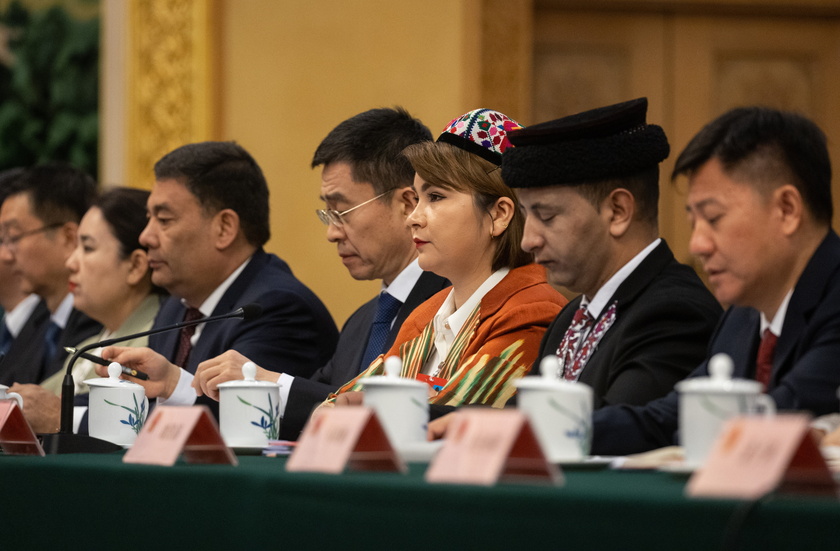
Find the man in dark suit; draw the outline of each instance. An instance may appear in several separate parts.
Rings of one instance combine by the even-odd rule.
[[[100,325],[73,308],[73,296],[68,290],[69,271],[64,263],[75,248],[78,224],[96,194],[96,184],[90,176],[70,165],[50,164],[26,169],[8,185],[6,197],[0,209],[0,233],[2,237],[0,260],[12,267],[13,272],[21,277],[24,291],[38,295],[43,304],[35,307],[9,350],[2,367],[3,379],[16,382],[15,391],[23,395],[25,412],[38,409],[35,385],[62,368],[66,353],[63,347],[72,346],[99,331]]]
[[[343,263],[353,278],[360,280],[382,280],[382,292],[354,312],[343,326],[334,356],[311,377],[299,377],[284,371],[276,361],[261,363],[256,379],[280,382],[283,413],[280,438],[296,439],[313,408],[341,385],[354,377],[391,346],[402,323],[413,309],[448,284],[443,278],[421,270],[416,261],[416,249],[405,221],[415,204],[415,196],[411,188],[415,171],[400,152],[409,145],[431,139],[431,133],[421,122],[399,109],[371,109],[342,122],[329,133],[315,151],[312,167],[322,166],[321,198],[327,207],[317,213],[327,227],[327,239],[336,245]],[[195,382],[200,391],[214,397],[218,397],[217,384],[228,380],[241,378],[241,366],[248,358],[233,351],[200,366]]]
[[[546,267],[549,282],[582,294],[566,306],[544,334],[539,357],[558,357],[557,378],[585,383],[593,388],[595,409],[610,404],[643,404],[666,394],[702,360],[709,339],[720,316],[721,308],[691,268],[678,263],[658,231],[659,164],[670,153],[667,140],[660,126],[646,124],[647,99],[643,98],[539,124],[508,134],[513,145],[503,156],[502,174],[507,184],[515,188],[527,217],[521,246]],[[539,373],[539,360],[532,371]]]
[[[838,411],[837,389],[840,383],[837,360],[840,355],[840,240],[832,230],[831,168],[824,135],[814,123],[796,114],[763,108],[738,108],[724,114],[703,128],[692,140],[676,161],[674,175],[688,176],[687,208],[692,225],[691,250],[702,262],[718,300],[731,305],[712,339],[708,357],[721,352],[733,357],[735,377],[756,379],[763,383],[779,409],[803,410],[819,415]],[[593,454],[624,454],[672,444],[678,423],[678,396],[676,391],[643,407],[608,407],[594,413]],[[707,376],[707,362],[703,362],[690,376]]]
[[[149,381],[140,381],[149,397],[162,399],[169,404],[192,404],[198,398],[191,384],[199,363],[232,349],[259,362],[273,362],[294,376],[309,376],[332,356],[338,336],[337,328],[321,301],[293,275],[285,262],[261,249],[270,237],[268,188],[260,167],[244,149],[232,142],[205,142],[182,146],[164,156],[155,164],[155,184],[148,201],[149,221],[139,239],[148,249],[153,282],[172,293],[155,320],[155,328],[226,313],[253,302],[263,310],[258,319],[218,321],[151,336],[148,348],[105,348],[102,356],[149,373]]]

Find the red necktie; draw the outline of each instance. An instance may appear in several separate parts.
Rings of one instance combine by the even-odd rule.
[[[175,358],[176,358],[174,363],[180,367],[185,367],[189,357],[192,347],[191,339],[196,330],[197,325],[193,325],[181,328],[179,336],[179,343]],[[196,308],[188,308],[184,317],[184,322],[195,321],[205,316]]]
[[[758,351],[756,362],[755,379],[760,382],[766,390],[770,382],[773,366],[773,357],[778,337],[771,332],[769,328],[764,331]]]

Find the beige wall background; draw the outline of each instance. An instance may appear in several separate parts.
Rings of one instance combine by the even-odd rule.
[[[378,291],[378,283],[352,281],[336,254],[334,245],[326,242],[325,229],[313,211],[319,207],[320,169],[310,169],[312,154],[325,135],[340,121],[370,108],[402,105],[436,132],[452,118],[471,108],[467,102],[470,92],[468,38],[455,30],[469,27],[466,2],[446,0],[415,2],[330,0],[314,2],[249,0],[222,2],[221,11],[219,102],[220,138],[238,141],[259,161],[271,186],[272,238],[267,248],[287,260],[298,277],[321,297],[339,324],[358,306]]]
[[[159,156],[184,143],[209,139],[236,140],[249,150],[263,167],[271,188],[272,238],[266,248],[286,259],[297,275],[323,299],[339,325],[378,289],[376,282],[354,282],[339,261],[316,215],[320,171],[309,168],[312,153],[322,138],[340,121],[372,107],[402,105],[437,132],[452,118],[476,107],[492,107],[528,124],[639,96],[650,98],[648,121],[663,125],[672,143],[672,158],[663,164],[660,230],[681,260],[691,262],[681,190],[668,184],[667,176],[675,156],[702,125],[732,106],[759,103],[800,111],[814,118],[827,132],[835,167],[840,165],[840,104],[834,98],[840,85],[840,0],[306,0],[103,0],[103,182],[149,187],[152,183],[151,166]],[[835,189],[835,208],[840,212],[840,189]]]

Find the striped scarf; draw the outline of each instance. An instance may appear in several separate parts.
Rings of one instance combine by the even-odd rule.
[[[437,376],[449,380],[441,391],[430,399],[430,403],[453,406],[465,404],[485,404],[501,408],[516,390],[511,383],[514,379],[524,376],[530,367],[529,363],[521,366],[523,339],[518,340],[509,345],[497,358],[484,354],[462,358],[478,327],[480,319],[480,304],[473,310],[456,336]],[[434,334],[433,323],[428,323],[420,335],[399,346],[399,356],[402,361],[401,376],[414,379],[421,371],[434,349]],[[365,371],[339,389],[336,393],[363,390],[363,378],[384,374],[384,355],[379,355]]]

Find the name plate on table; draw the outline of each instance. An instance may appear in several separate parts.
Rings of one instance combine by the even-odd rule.
[[[331,474],[340,474],[347,468],[354,470],[375,471],[408,472],[405,464],[395,451],[373,409],[369,407],[355,406],[330,408],[319,412],[307,423],[292,454],[286,464],[287,471],[316,472]]]
[[[731,419],[724,426],[702,468],[692,476],[686,488],[686,493],[691,496],[722,497],[745,499],[756,499],[776,489],[783,492],[833,494],[836,490],[832,475],[817,445],[810,434],[809,416],[802,414],[788,414],[769,418],[744,416]]]
[[[37,455],[44,456],[45,453],[37,437],[18,406],[16,400],[0,400],[0,447],[6,455]]]
[[[151,414],[138,435],[131,449],[127,451],[123,458],[123,462],[168,466],[172,466],[181,454],[188,463],[228,464],[238,465],[238,460],[232,451],[226,445],[220,433],[219,428],[209,409],[205,405],[188,407],[180,406],[157,406]]]
[[[428,482],[456,483],[482,485],[492,485],[499,481],[546,481],[560,486],[564,482],[562,473],[557,466],[548,461],[525,414],[519,410],[465,409],[454,414],[443,446],[435,457],[427,471],[425,477]]]

